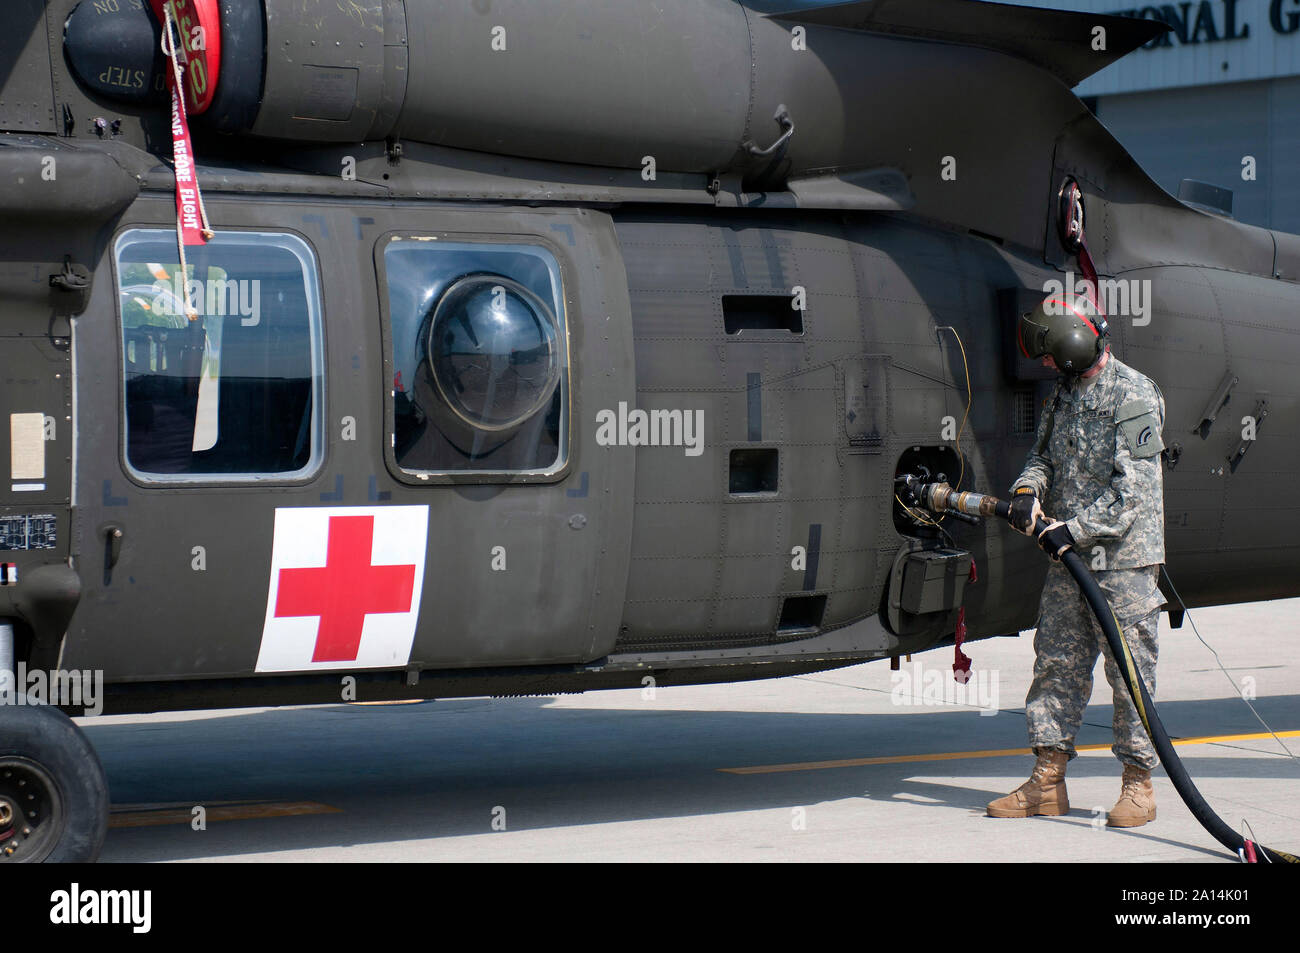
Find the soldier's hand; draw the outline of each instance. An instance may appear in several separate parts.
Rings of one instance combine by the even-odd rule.
[[[1044,514],[1035,492],[1031,489],[1023,488],[1013,495],[1010,504],[1009,520],[1014,529],[1027,536],[1032,536],[1032,528],[1037,518]]]
[[[1061,521],[1052,521],[1038,536],[1038,542],[1041,548],[1055,560],[1059,561],[1063,553],[1074,546],[1075,542],[1065,523]]]

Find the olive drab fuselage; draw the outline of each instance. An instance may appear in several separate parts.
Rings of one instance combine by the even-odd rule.
[[[928,0],[895,10],[850,4],[783,15],[726,0],[617,5],[570,0],[572,17],[520,1],[477,8],[412,0],[221,5],[221,71],[209,110],[192,116],[194,171],[215,238],[178,258],[170,115],[145,4],[8,0],[0,66],[0,392],[10,433],[0,444],[0,614],[16,622],[18,658],[31,666],[103,672],[107,711],[522,693],[762,678],[917,652],[952,637],[960,607],[973,640],[1033,626],[1046,567],[1038,548],[1000,521],[942,523],[946,538],[898,505],[894,477],[921,469],[965,489],[1001,494],[1016,480],[1055,377],[1018,350],[1016,320],[1078,264],[1061,239],[1056,198],[1068,177],[1080,183],[1097,271],[1143,285],[1149,316],[1110,315],[1112,354],[1160,385],[1163,449],[1142,441],[1134,464],[1164,476],[1165,562],[1189,606],[1298,595],[1288,551],[1300,534],[1300,509],[1286,505],[1296,457],[1300,239],[1188,208],[1158,188],[1069,89],[1078,80],[1156,35],[1150,22],[1110,17],[1107,53],[1069,45],[1085,14]],[[1136,386],[1105,408],[1076,407],[1086,424],[1138,440],[1155,398]],[[1074,527],[1122,564],[1134,557],[1086,515]],[[954,585],[955,552],[978,566],[977,581]],[[1082,447],[1078,475],[1113,487]],[[139,46],[142,63],[109,61]]]

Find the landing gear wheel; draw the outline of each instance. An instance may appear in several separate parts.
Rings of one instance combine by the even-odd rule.
[[[108,815],[107,785],[101,763],[85,736],[65,714],[50,706],[21,704],[0,706],[0,862],[92,862],[97,858],[106,835]]]

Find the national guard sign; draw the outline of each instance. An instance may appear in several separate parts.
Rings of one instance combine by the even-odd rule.
[[[315,670],[401,667],[409,663],[419,609],[426,550],[428,506],[422,506],[277,508],[265,622],[256,672],[294,672]]]

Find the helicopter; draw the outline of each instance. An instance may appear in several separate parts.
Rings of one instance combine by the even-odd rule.
[[[0,861],[94,860],[106,833],[105,776],[66,699],[26,705],[30,673],[84,673],[105,713],[549,693],[761,679],[831,669],[1033,627],[1046,568],[1040,554],[1002,521],[917,514],[896,492],[905,473],[965,488],[1006,488],[1020,470],[1055,373],[1024,357],[1014,337],[1018,315],[1079,273],[1084,251],[1113,295],[1111,347],[1159,384],[1168,404],[1164,457],[1170,621],[1190,607],[1297,596],[1300,513],[1292,495],[1300,301],[1300,237],[1235,221],[1206,189],[1191,203],[1162,190],[1072,91],[1079,82],[1169,29],[1155,21],[958,0],[882,0],[810,5],[783,0],[471,0],[7,0],[0,39],[0,378],[11,435],[0,447],[0,674],[17,704],[0,705]]]

